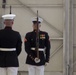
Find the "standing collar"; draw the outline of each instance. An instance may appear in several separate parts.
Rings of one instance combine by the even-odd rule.
[[[33,30],[33,32],[36,32],[36,30]],[[40,30],[39,31],[40,33]]]
[[[11,31],[12,27],[7,27],[6,25],[5,29],[10,29]]]

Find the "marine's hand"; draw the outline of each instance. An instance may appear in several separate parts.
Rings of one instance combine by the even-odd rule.
[[[40,59],[36,57],[35,60],[36,63],[39,63],[40,61]]]
[[[46,62],[45,65],[46,66],[50,63]]]

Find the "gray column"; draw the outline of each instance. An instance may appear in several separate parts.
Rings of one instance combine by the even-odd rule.
[[[2,29],[2,20],[0,16],[0,29]]]
[[[0,3],[2,3],[0,6],[0,29],[3,29],[4,27],[2,16],[3,15],[5,14],[5,8],[2,8],[2,5],[6,4],[4,2],[6,1],[4,0],[5,1],[1,0]]]
[[[65,20],[64,27],[64,31],[63,38],[64,36],[63,43],[63,75],[73,75],[73,0],[65,0],[64,9],[64,13],[65,17],[63,18],[65,19],[64,22]]]
[[[73,5],[73,1],[75,0],[70,0],[70,25],[69,34],[70,32],[69,37],[69,49],[70,53],[69,51],[70,59],[69,60],[70,64],[70,68],[69,72],[70,74],[68,75],[73,75],[73,47],[74,49],[73,43],[74,45],[73,40],[73,32],[74,34],[73,29],[74,31],[73,26],[73,21],[74,17],[73,10],[74,12],[73,8],[74,10]]]

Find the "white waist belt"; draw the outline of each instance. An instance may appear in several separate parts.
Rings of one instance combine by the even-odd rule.
[[[0,48],[0,51],[16,51],[16,48]]]
[[[40,51],[44,51],[46,49],[42,48],[37,49]],[[35,48],[31,48],[31,50],[35,50]]]

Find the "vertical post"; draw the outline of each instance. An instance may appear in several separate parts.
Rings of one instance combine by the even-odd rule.
[[[73,9],[73,1],[75,0],[70,0],[70,31],[69,29],[70,34],[69,36],[70,40],[69,42],[70,48],[69,49],[70,53],[69,51],[70,57],[69,61],[70,59],[70,72],[69,70],[70,74],[71,75],[73,75],[73,20],[74,16],[73,11],[74,7]]]
[[[70,26],[69,22],[70,12],[69,14],[70,8],[69,10],[70,5],[70,3],[69,5],[70,0],[65,0],[64,9],[64,23],[65,21],[64,26],[64,28],[63,39],[64,37],[63,42],[63,75],[69,75],[69,65],[70,67],[69,60],[69,24]]]
[[[4,8],[5,10],[6,6],[6,0],[2,0],[2,8]]]
[[[0,17],[0,29],[4,28],[3,27],[1,15]]]
[[[64,36],[63,43],[63,75],[73,75],[73,0],[65,0],[64,11],[65,18],[64,22],[65,20],[64,27],[64,31],[63,38]]]
[[[2,0],[2,7],[0,13],[0,29],[3,29],[4,27],[2,16],[4,14],[5,14],[6,2],[6,0]]]

